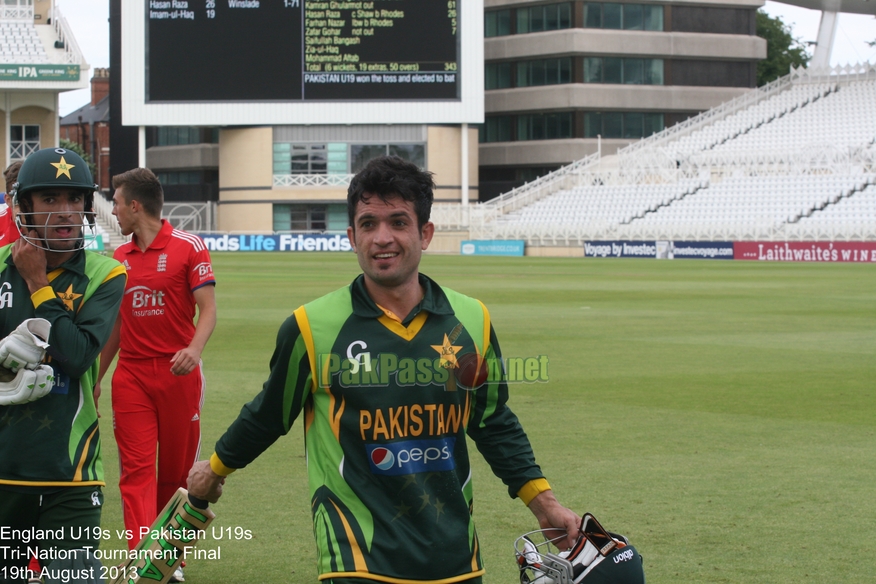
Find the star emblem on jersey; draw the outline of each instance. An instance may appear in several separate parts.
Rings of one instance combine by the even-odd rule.
[[[68,179],[72,180],[72,177],[69,171],[76,166],[66,162],[64,156],[61,155],[60,162],[56,163],[49,163],[57,169],[56,177],[54,178],[58,178],[62,175],[65,175]]]
[[[40,421],[40,425],[37,429],[37,432],[38,431],[44,428],[49,430],[51,429],[51,425],[53,422],[53,420],[49,419],[47,415],[41,420]]]
[[[65,292],[57,292],[57,296],[63,301],[68,311],[73,311],[73,302],[82,296],[82,294],[78,294],[73,292],[72,283]]]
[[[440,362],[440,366],[446,368],[446,369],[458,367],[456,353],[464,347],[460,346],[454,346],[446,333],[442,345],[432,345],[430,346],[441,355]]]

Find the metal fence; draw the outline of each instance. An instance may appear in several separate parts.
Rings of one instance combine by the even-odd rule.
[[[212,232],[216,230],[216,204],[209,202],[197,202],[193,203],[179,202],[165,202],[163,209],[162,217],[166,219],[176,228],[191,232]],[[106,231],[110,233],[115,237],[123,237],[116,218],[112,214],[113,203],[96,193],[94,205],[97,218]]]

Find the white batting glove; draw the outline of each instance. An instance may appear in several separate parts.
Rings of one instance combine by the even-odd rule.
[[[53,369],[47,365],[38,365],[34,370],[21,368],[11,381],[0,382],[0,405],[18,405],[28,403],[44,397],[51,391],[54,383]]]
[[[47,320],[40,318],[32,318],[24,321],[11,333],[0,341],[0,365],[14,372],[22,368],[34,370],[39,366],[45,356],[51,325]]]

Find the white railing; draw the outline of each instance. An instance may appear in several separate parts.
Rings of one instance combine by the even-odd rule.
[[[206,202],[183,203],[166,202],[163,207],[162,217],[166,219],[176,228],[194,232],[210,232],[216,230],[216,203]],[[120,237],[124,237],[116,219],[112,214],[113,202],[109,201],[100,193],[95,193],[94,200],[94,209],[98,219],[104,227]]]
[[[56,6],[53,10],[52,24],[56,36],[63,44],[64,49],[63,62],[69,64],[80,64],[84,61],[82,53],[75,39],[72,30],[61,12]]]
[[[791,67],[790,73],[763,86],[743,94],[714,108],[672,126],[619,150],[617,154],[622,157],[626,157],[645,149],[649,149],[691,133],[733,113],[754,105],[787,89],[793,84],[844,83],[859,80],[876,78],[876,64],[862,63],[821,69],[797,68]]]
[[[871,173],[876,171],[876,150],[872,143],[853,147],[821,143],[817,144],[802,144],[795,151],[777,152],[769,150],[754,150],[744,153],[724,154],[704,152],[692,157],[688,162],[691,169],[699,169],[713,176],[737,173],[749,175],[769,175],[782,174],[793,175],[823,173],[842,174],[861,172]]]
[[[485,225],[495,221],[505,214],[524,207],[561,190],[572,188],[581,183],[583,170],[599,161],[599,154],[594,154],[541,177],[487,202],[464,205],[460,203],[440,203],[433,205],[431,219],[438,231],[452,231],[474,229],[482,229]]]
[[[97,192],[94,196],[94,210],[97,217],[105,229],[110,230],[118,236],[123,237],[121,230],[115,217],[112,213],[113,203],[105,198],[101,193]]]
[[[273,187],[301,187],[305,186],[310,187],[314,186],[321,187],[348,187],[352,179],[356,175],[350,174],[305,174],[279,175],[275,174],[273,177]]]
[[[497,209],[501,215],[530,204],[562,189],[570,188],[578,183],[579,176],[585,169],[598,163],[600,159],[599,153],[595,153],[536,179],[482,204]]]
[[[827,68],[792,68],[792,73],[795,83],[845,83],[876,78],[876,64],[866,62],[861,63],[840,65]]]
[[[32,23],[34,18],[33,3],[28,4],[22,3],[16,4],[12,4],[4,1],[4,3],[0,4],[0,20],[13,21],[23,21]]]
[[[430,220],[434,223],[438,231],[465,231],[474,226],[478,227],[494,221],[502,214],[498,209],[485,204],[474,204],[464,205],[456,203],[435,203],[432,208]]]
[[[208,202],[196,202],[192,203],[178,202],[168,202],[163,205],[162,217],[168,220],[175,228],[191,232],[208,232],[216,229],[216,203]]]
[[[785,90],[791,86],[793,72],[788,75],[779,78],[761,87],[743,94],[714,108],[672,126],[628,146],[618,150],[617,155],[624,157],[628,156],[643,149],[654,147],[688,134],[730,114],[744,109],[762,101]]]

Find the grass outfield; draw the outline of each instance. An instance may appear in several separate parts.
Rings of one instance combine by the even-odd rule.
[[[783,583],[872,581],[876,520],[872,505],[876,444],[876,267],[868,265],[771,263],[687,260],[508,258],[425,256],[421,269],[444,285],[483,300],[490,310],[505,356],[549,356],[549,382],[511,386],[511,403],[533,442],[538,460],[564,505],[595,514],[608,529],[627,534],[644,557],[648,583]],[[359,271],[354,254],[214,253],[220,321],[204,355],[208,392],[203,414],[203,457],[265,379],[278,325],[300,304],[350,282]],[[221,559],[190,562],[185,574],[191,583],[316,582],[301,425],[296,426],[248,468],[229,477],[225,496],[214,508],[222,538],[203,547],[221,549]],[[527,508],[513,499],[475,453],[475,513],[487,572],[485,584],[518,582],[511,544],[518,535],[536,527]],[[102,418],[107,486],[103,528],[122,529],[116,452],[109,415]],[[123,547],[114,534],[103,547]]]

